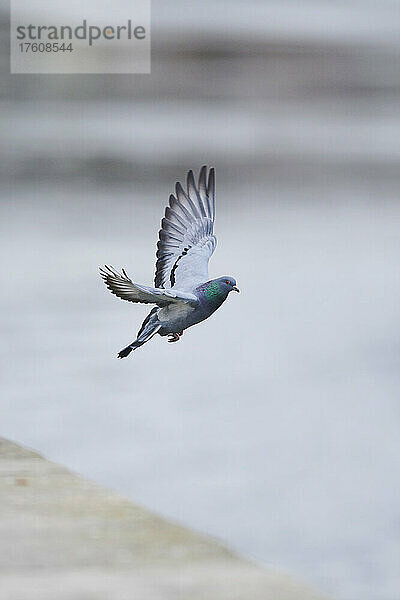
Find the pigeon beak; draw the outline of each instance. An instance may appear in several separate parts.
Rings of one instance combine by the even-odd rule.
[[[233,291],[240,293],[240,290],[235,286],[233,286],[232,288],[232,292]]]

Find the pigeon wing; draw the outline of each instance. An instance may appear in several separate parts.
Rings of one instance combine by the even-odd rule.
[[[189,171],[187,178],[187,190],[185,191],[180,183],[176,184],[175,195],[171,195],[162,222],[157,245],[155,283],[156,288],[176,288],[180,290],[192,290],[198,285],[208,280],[208,262],[216,246],[216,238],[213,234],[215,215],[215,170],[211,168],[207,178],[207,166],[202,166],[200,173],[198,183],[195,182],[193,172]]]
[[[195,307],[198,303],[198,298],[193,294],[180,292],[180,291],[168,289],[167,290],[140,285],[135,283],[129,278],[124,270],[120,273],[110,266],[106,266],[100,269],[100,274],[109,290],[121,299],[129,301],[149,304],[155,304],[162,307],[172,303],[184,303]]]

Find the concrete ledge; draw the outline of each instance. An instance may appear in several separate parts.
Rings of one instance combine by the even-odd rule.
[[[82,478],[57,465],[46,460],[37,453],[0,438],[0,598],[6,600],[172,600],[188,599],[237,600],[322,600],[323,596],[284,574],[259,567],[247,562],[211,539],[160,518],[114,493]]]

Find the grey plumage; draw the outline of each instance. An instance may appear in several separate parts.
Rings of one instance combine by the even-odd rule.
[[[108,265],[100,269],[100,273],[110,291],[122,299],[133,302],[150,303],[157,305],[146,318],[137,335],[137,339],[119,353],[120,358],[127,356],[131,351],[142,345],[157,333],[162,336],[170,335],[169,341],[177,341],[185,329],[207,318],[223,303],[230,291],[239,291],[233,278],[225,276],[209,281],[208,262],[216,246],[216,239],[213,232],[215,217],[215,173],[212,167],[207,177],[207,167],[202,166],[197,185],[192,170],[188,173],[186,191],[178,181],[175,187],[175,195],[171,195],[162,220],[157,247],[154,287],[140,285],[132,281],[123,269],[121,274]]]
[[[199,178],[199,184],[196,188],[193,172],[189,171],[187,179],[187,193],[178,181],[175,187],[175,196],[170,194],[169,205],[166,209],[164,218],[161,223],[161,228],[157,245],[157,258],[155,280],[155,287],[172,287],[176,285],[180,289],[190,288],[194,279],[198,277],[198,282],[204,282],[208,277],[208,261],[216,246],[216,239],[213,233],[213,229],[215,217],[215,171],[211,168],[207,183],[207,167],[202,167]],[[190,270],[184,269],[189,265]]]

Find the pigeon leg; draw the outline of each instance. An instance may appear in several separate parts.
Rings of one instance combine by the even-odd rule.
[[[169,337],[168,342],[175,342],[179,341],[180,337],[178,333],[172,333],[168,335],[170,336]]]

